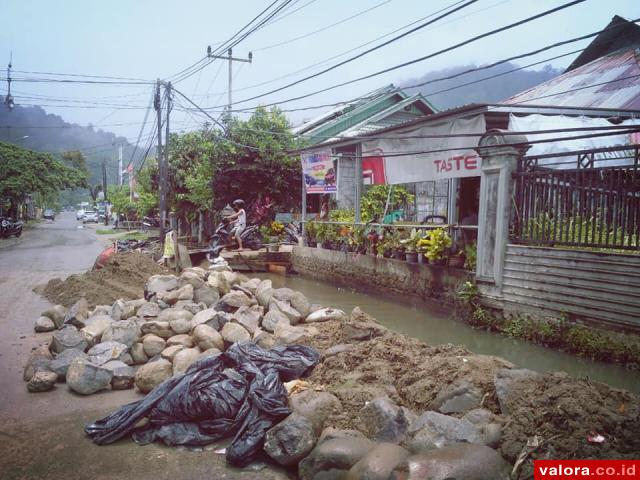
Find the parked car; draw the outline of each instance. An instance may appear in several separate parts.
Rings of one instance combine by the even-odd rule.
[[[84,209],[80,209],[76,211],[76,219],[79,221],[84,219],[85,214],[85,210]]]
[[[53,209],[45,209],[44,211],[43,218],[46,219],[55,220],[55,213]]]
[[[95,211],[90,211],[88,210],[84,212],[83,223],[87,223],[91,222],[98,223],[98,213]]]
[[[12,218],[6,217],[0,217],[0,238],[6,238],[12,236],[20,237],[22,230],[23,222],[19,220],[14,221]]]

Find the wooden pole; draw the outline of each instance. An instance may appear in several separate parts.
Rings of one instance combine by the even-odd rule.
[[[173,238],[174,255],[175,267],[176,272],[180,273],[181,268],[180,263],[179,245],[178,242],[177,221],[175,212],[170,212],[169,216],[171,227],[173,234],[172,238]]]

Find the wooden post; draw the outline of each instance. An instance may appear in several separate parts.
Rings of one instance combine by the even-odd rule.
[[[200,209],[199,213],[198,228],[198,244],[202,246],[204,234],[203,236],[204,224],[204,215],[202,211]]]
[[[177,221],[176,217],[175,212],[170,212],[169,216],[171,228],[173,232],[173,240],[174,254],[175,268],[177,273],[180,273],[180,260],[178,238],[177,225]]]

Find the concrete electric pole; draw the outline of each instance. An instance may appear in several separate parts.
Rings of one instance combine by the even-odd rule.
[[[226,56],[222,55],[216,55],[212,54],[210,45],[207,50],[207,54],[208,58],[220,59],[224,59],[228,60],[228,101],[227,114],[229,119],[231,118],[232,102],[232,62],[235,61],[239,62],[252,63],[252,52],[249,52],[247,59],[238,58],[232,57],[232,49],[229,49]]]

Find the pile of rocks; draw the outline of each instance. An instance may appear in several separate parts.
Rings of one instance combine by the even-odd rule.
[[[85,299],[81,299],[68,309],[58,305],[44,312],[35,324],[35,332],[54,332],[48,346],[35,349],[25,369],[24,376],[29,392],[40,392],[52,389],[57,381],[66,381],[68,388],[77,393],[88,395],[109,388],[116,390],[136,387],[144,394],[171,376],[182,373],[201,356],[219,353],[235,342],[254,341],[266,349],[278,344],[292,343],[317,333],[316,322],[346,318],[344,312],[311,304],[303,294],[287,288],[274,289],[270,280],[250,279],[229,271],[210,272],[196,267],[185,270],[180,276],[158,275],[150,277],[146,285],[145,298],[131,301],[118,300],[109,306],[100,305],[90,310]]]

